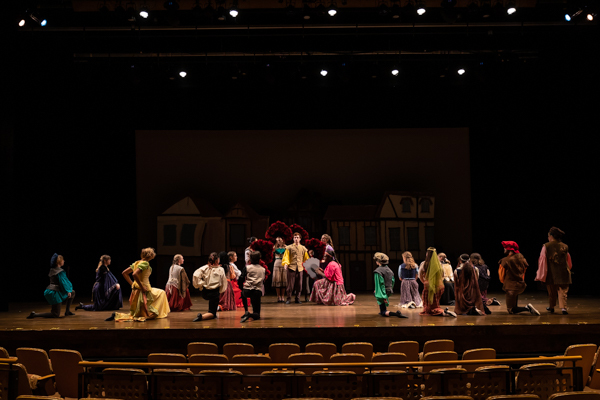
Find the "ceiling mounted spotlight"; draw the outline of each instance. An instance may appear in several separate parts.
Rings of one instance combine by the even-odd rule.
[[[147,19],[149,16],[149,11],[147,6],[146,5],[142,5],[144,6],[141,6],[139,14],[142,18]]]
[[[303,19],[305,20],[309,20],[311,17],[312,11],[308,4],[304,4],[303,9]]]
[[[462,76],[463,75],[464,75],[466,71],[465,70],[464,68],[461,68],[457,70],[457,73]]]
[[[391,74],[394,76],[398,76],[399,74],[399,70],[397,68],[393,68],[391,71]]]
[[[239,13],[236,5],[232,5],[232,6],[229,11],[229,15],[234,18],[236,18],[237,17]]]
[[[337,13],[338,11],[336,6],[335,3],[332,2],[330,6],[329,7],[327,12],[330,17],[333,17],[338,14]]]
[[[575,18],[581,14],[583,10],[579,8],[573,8],[569,7],[565,13],[564,17],[565,21],[570,22]]]
[[[516,6],[515,1],[509,1],[507,5],[507,9],[506,11],[508,15],[513,15],[517,10],[516,11]]]
[[[18,26],[21,27],[25,26],[26,22],[25,18],[20,18],[18,21]]]
[[[425,14],[426,13],[425,2],[422,0],[418,1],[417,2],[416,8],[417,10],[417,14],[421,16]]]
[[[587,18],[588,21],[593,21],[596,15],[595,13],[588,13],[586,18]]]
[[[322,69],[320,72],[320,75],[324,77],[327,76],[328,72],[326,69]]]
[[[185,78],[187,76],[187,72],[183,70],[179,72],[179,76],[182,78]]]
[[[47,21],[45,18],[41,17],[39,13],[31,13],[30,16],[31,19],[39,24],[40,26],[44,27],[47,25]],[[25,24],[23,22],[23,25],[19,25],[22,26]]]
[[[219,6],[216,13],[218,21],[225,21],[226,19],[226,12],[223,6]]]

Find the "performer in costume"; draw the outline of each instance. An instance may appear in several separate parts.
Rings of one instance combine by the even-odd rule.
[[[79,306],[75,307],[75,310],[82,309],[89,311],[98,311],[117,310],[122,307],[122,294],[119,283],[116,278],[109,269],[109,265],[111,264],[111,257],[108,255],[102,255],[96,271],[96,279],[93,286],[92,297],[93,304],[85,305],[79,302]]]
[[[439,300],[444,290],[441,265],[435,248],[429,247],[427,251],[425,261],[421,263],[418,274],[419,278],[424,285],[422,297],[424,310],[419,315],[445,316],[456,317],[456,314],[448,309],[442,310],[439,306]]]
[[[184,258],[180,253],[174,256],[172,265],[169,271],[169,278],[165,290],[171,311],[186,311],[190,309],[192,305],[190,297],[189,288],[190,281],[185,270],[182,266],[184,262]]]
[[[252,251],[250,246],[251,246],[253,242],[257,240],[257,238],[253,236],[252,236],[248,238],[247,239],[249,245],[245,250],[245,254],[244,252],[245,258],[245,264],[248,265],[250,264],[250,252]]]
[[[541,315],[530,303],[525,307],[518,307],[518,295],[524,292],[526,285],[524,277],[528,264],[524,256],[519,251],[519,247],[517,243],[513,241],[503,241],[502,244],[506,256],[499,261],[499,274],[500,280],[503,284],[503,289],[506,294],[506,304],[509,314],[516,314],[524,311],[528,311],[533,315]]]
[[[454,275],[452,267],[445,253],[439,253],[438,256],[442,269],[443,273],[443,277],[444,291],[440,299],[440,305],[455,305],[455,286]]]
[[[454,310],[455,314],[468,315],[485,315],[484,306],[479,288],[477,269],[470,263],[468,254],[463,254],[460,258],[461,262],[454,273],[456,288],[456,300]]]
[[[285,296],[287,285],[287,273],[286,269],[282,265],[283,256],[286,250],[286,245],[282,237],[280,236],[276,238],[276,242],[274,248],[274,260],[273,272],[272,285],[276,290],[278,298],[278,303],[282,303],[285,302]]]
[[[566,244],[562,242],[563,237],[565,233],[557,227],[551,227],[548,236],[548,242],[543,245],[538,262],[538,270],[536,274],[536,280],[546,283],[549,299],[549,306],[546,310],[553,314],[558,297],[558,302],[563,314],[568,314],[567,301],[567,295],[569,286],[572,282],[571,277],[572,261]]]
[[[487,292],[489,287],[489,283],[491,279],[491,274],[489,269],[479,253],[472,253],[470,256],[470,261],[474,267],[478,270],[478,282],[484,305],[501,305],[499,301],[495,297],[491,299],[487,298]]]
[[[132,290],[130,298],[130,313],[114,313],[106,320],[110,321],[114,320],[119,321],[135,321],[142,322],[158,318],[164,318],[168,316],[170,310],[167,298],[165,292],[161,289],[151,287],[149,280],[152,270],[149,261],[155,258],[156,254],[153,248],[146,248],[141,250],[141,260],[137,261],[121,273],[128,283],[132,286]],[[133,280],[131,279],[130,274],[133,274]]]
[[[389,296],[393,293],[394,275],[392,271],[389,267],[389,258],[386,254],[379,252],[374,254],[374,259],[378,267],[374,271],[374,285],[375,287],[374,294],[380,309],[379,314],[384,317],[395,316],[401,318],[409,318],[398,311],[394,312],[386,310],[389,305]]]
[[[232,270],[235,277],[234,279],[230,279],[227,283],[232,285],[234,294],[236,307],[242,307],[243,305],[241,297],[241,290],[238,284],[238,280],[241,274],[240,270],[235,263],[238,261],[237,252],[231,251],[228,254],[230,262],[230,267]]]
[[[309,257],[307,249],[302,245],[300,244],[301,236],[299,232],[293,232],[293,239],[294,243],[286,247],[282,261],[282,264],[287,272],[287,288],[286,293],[287,295],[286,304],[290,304],[292,294],[295,294],[295,303],[301,304],[300,295],[302,289],[303,273],[304,269],[303,264]]]
[[[402,254],[404,263],[400,265],[398,272],[399,278],[401,282],[401,297],[400,306],[403,308],[409,308],[414,309],[423,307],[422,300],[419,293],[419,288],[416,279],[419,269],[411,253],[407,251]]]
[[[242,317],[240,321],[242,323],[247,322],[251,317],[254,321],[260,319],[262,289],[265,279],[265,268],[260,265],[261,259],[261,253],[258,251],[251,251],[250,256],[251,264],[246,266],[246,275],[243,287],[244,297],[249,298],[252,305],[252,313],[246,312]]]
[[[209,255],[208,264],[196,270],[193,274],[193,285],[202,292],[203,298],[208,301],[208,313],[198,313],[196,318],[192,321],[194,322],[216,318],[219,304],[219,295],[227,290],[227,280],[224,269],[220,267],[217,253],[214,252]]]
[[[51,258],[50,263],[50,269],[49,273],[50,283],[44,292],[44,296],[51,306],[51,312],[47,313],[37,313],[33,311],[25,318],[30,319],[37,317],[48,318],[60,318],[61,303],[65,302],[65,316],[75,315],[70,310],[70,306],[76,294],[71,283],[62,267],[64,264],[64,257],[55,253]]]
[[[219,263],[224,272],[225,276],[227,280],[227,287],[225,291],[220,294],[219,303],[219,311],[228,311],[237,309],[234,290],[231,282],[236,280],[236,276],[231,267],[230,266],[230,259],[227,253],[223,251],[219,253]]]
[[[352,293],[348,294],[346,293],[340,264],[334,260],[335,253],[332,247],[328,245],[322,259],[323,263],[327,265],[325,270],[318,269],[316,273],[324,278],[317,280],[314,285],[311,294],[310,301],[320,304],[344,306],[353,304],[356,296]]]

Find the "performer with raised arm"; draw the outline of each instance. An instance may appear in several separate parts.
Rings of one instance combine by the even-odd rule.
[[[541,314],[530,304],[525,307],[518,307],[518,296],[524,292],[526,285],[524,278],[525,273],[528,266],[526,259],[519,251],[519,247],[517,243],[513,241],[501,241],[506,256],[499,261],[499,272],[500,280],[503,284],[503,289],[506,294],[506,306],[509,314],[514,314],[526,311],[538,316]]]
[[[303,264],[309,257],[307,249],[301,244],[301,234],[298,232],[293,232],[293,239],[294,243],[286,247],[282,261],[282,264],[287,272],[287,288],[286,293],[287,295],[286,304],[291,304],[291,295],[295,295],[295,303],[301,304],[300,297],[302,289],[303,273],[304,269]]]
[[[274,257],[273,274],[271,285],[275,288],[278,298],[277,302],[281,303],[285,302],[285,297],[287,285],[287,272],[285,268],[282,264],[283,257],[286,250],[286,243],[292,242],[292,231],[286,224],[280,221],[277,221],[268,228],[265,234],[266,239],[274,243],[273,256]]]

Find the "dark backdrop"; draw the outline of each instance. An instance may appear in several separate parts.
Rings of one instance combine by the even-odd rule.
[[[379,129],[468,127],[470,134],[471,195],[473,240],[463,246],[479,251],[491,266],[502,256],[501,240],[517,240],[532,266],[527,274],[530,284],[539,252],[550,226],[555,225],[566,231],[575,266],[573,294],[595,294],[598,276],[593,259],[597,220],[596,161],[598,66],[597,37],[582,37],[580,42],[543,54],[533,65],[522,62],[514,68],[493,68],[481,79],[444,79],[437,77],[416,82],[408,76],[395,86],[381,82],[367,81],[332,84],[299,84],[283,78],[247,84],[225,81],[200,86],[182,85],[176,82],[132,81],[130,76],[113,69],[74,62],[72,55],[59,41],[51,46],[36,46],[34,41],[9,36],[8,55],[2,78],[5,113],[3,128],[3,201],[2,244],[9,288],[0,292],[17,300],[42,301],[49,259],[54,251],[63,254],[81,301],[89,299],[96,264],[100,255],[110,253],[117,272],[138,258],[136,209],[135,130]],[[208,162],[226,165],[228,155],[226,145],[197,151]],[[402,150],[393,155],[401,164],[404,152],[418,154],[426,161],[428,147]],[[308,150],[318,152],[336,143],[304,143]],[[467,221],[452,228],[457,237],[470,227]],[[458,196],[470,188],[456,187],[449,189]],[[287,175],[292,167],[282,162],[279,166]]]

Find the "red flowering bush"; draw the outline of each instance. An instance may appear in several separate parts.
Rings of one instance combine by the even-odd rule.
[[[282,237],[285,243],[291,243],[293,239],[292,230],[284,222],[278,221],[270,225],[265,234],[265,238],[270,241],[274,243],[277,237]]]

